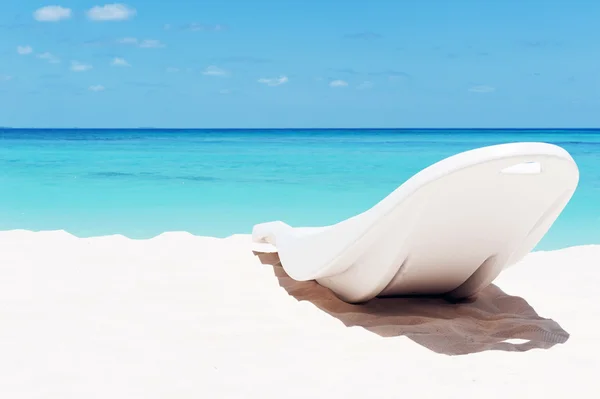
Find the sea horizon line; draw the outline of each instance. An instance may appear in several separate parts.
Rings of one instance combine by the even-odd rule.
[[[0,131],[10,130],[21,131],[134,131],[147,130],[170,131],[273,131],[600,131],[600,127],[584,127],[580,128],[574,127],[485,127],[478,128],[474,127],[450,127],[446,128],[440,127],[387,127],[383,128],[373,127],[355,127],[332,128],[328,127],[298,128],[275,128],[271,127],[259,128],[255,127],[249,128],[231,128],[225,127],[213,128],[187,127],[189,128],[171,127],[65,127],[14,127],[0,126]]]

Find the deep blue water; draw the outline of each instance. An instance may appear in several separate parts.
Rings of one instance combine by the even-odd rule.
[[[551,249],[582,244],[600,244],[600,130],[167,130],[145,129],[123,130],[52,130],[0,129],[0,230],[15,229],[45,230],[63,229],[82,237],[117,233],[136,238],[148,238],[165,231],[184,230],[194,234],[224,237],[236,233],[250,233],[253,224],[273,220],[283,220],[293,225],[306,226],[334,223],[370,208],[415,173],[432,163],[459,152],[487,145],[517,141],[542,141],[560,145],[572,154],[580,169],[579,188],[563,213],[537,249]]]

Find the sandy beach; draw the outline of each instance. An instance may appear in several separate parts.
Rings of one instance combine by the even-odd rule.
[[[81,239],[62,231],[38,232],[18,230],[0,232],[0,397],[9,398],[282,398],[286,397],[461,398],[597,397],[600,390],[595,376],[600,368],[600,342],[597,338],[600,309],[596,288],[600,285],[600,246],[573,247],[552,252],[534,252],[505,272],[473,302],[450,303],[438,298],[380,298],[363,305],[348,305],[314,282],[296,282],[285,275],[276,255],[252,254],[250,236],[238,235],[223,239],[199,237],[186,233],[166,233],[149,240],[132,240],[120,235]]]

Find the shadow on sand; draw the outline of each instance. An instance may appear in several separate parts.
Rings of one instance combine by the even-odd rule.
[[[435,352],[448,355],[460,355],[491,350],[514,351],[526,351],[532,349],[548,349],[559,343],[565,343],[570,335],[555,321],[540,317],[530,305],[521,297],[508,295],[495,285],[490,285],[473,300],[457,303],[450,302],[441,297],[408,297],[376,298],[364,304],[349,304],[340,300],[332,292],[313,281],[299,282],[290,278],[281,266],[277,254],[257,254],[262,264],[272,266],[279,283],[288,293],[299,301],[309,301],[323,311],[340,320],[347,326],[360,326],[383,337],[405,336],[417,343]],[[524,342],[516,343],[509,340],[518,340]]]

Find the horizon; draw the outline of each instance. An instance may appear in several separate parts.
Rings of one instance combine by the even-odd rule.
[[[432,0],[416,3],[381,1],[323,1],[316,4],[274,4],[269,1],[224,0],[215,4],[131,0],[122,3],[67,0],[49,3],[25,0],[4,5],[0,27],[0,125],[17,128],[139,129],[497,129],[593,129],[600,124],[600,54],[597,40],[600,5],[576,0],[568,6],[557,0],[484,4],[472,0],[455,4]]]
[[[210,128],[192,127],[188,128],[166,127],[65,127],[20,127],[0,126],[0,130],[26,130],[55,131],[74,130],[78,131],[93,130],[151,130],[174,131],[337,131],[335,130],[344,131],[505,131],[600,131],[600,127],[583,127],[579,128],[573,127],[540,127],[542,128],[530,127],[523,128],[519,127],[499,128],[488,127],[482,128],[475,128],[469,127],[465,128],[457,127],[446,128],[432,127],[387,127],[383,128],[371,127],[344,127],[340,128],[332,127],[298,128],[282,128],[274,127],[258,128],[254,127],[246,128],[236,128],[226,127]]]

